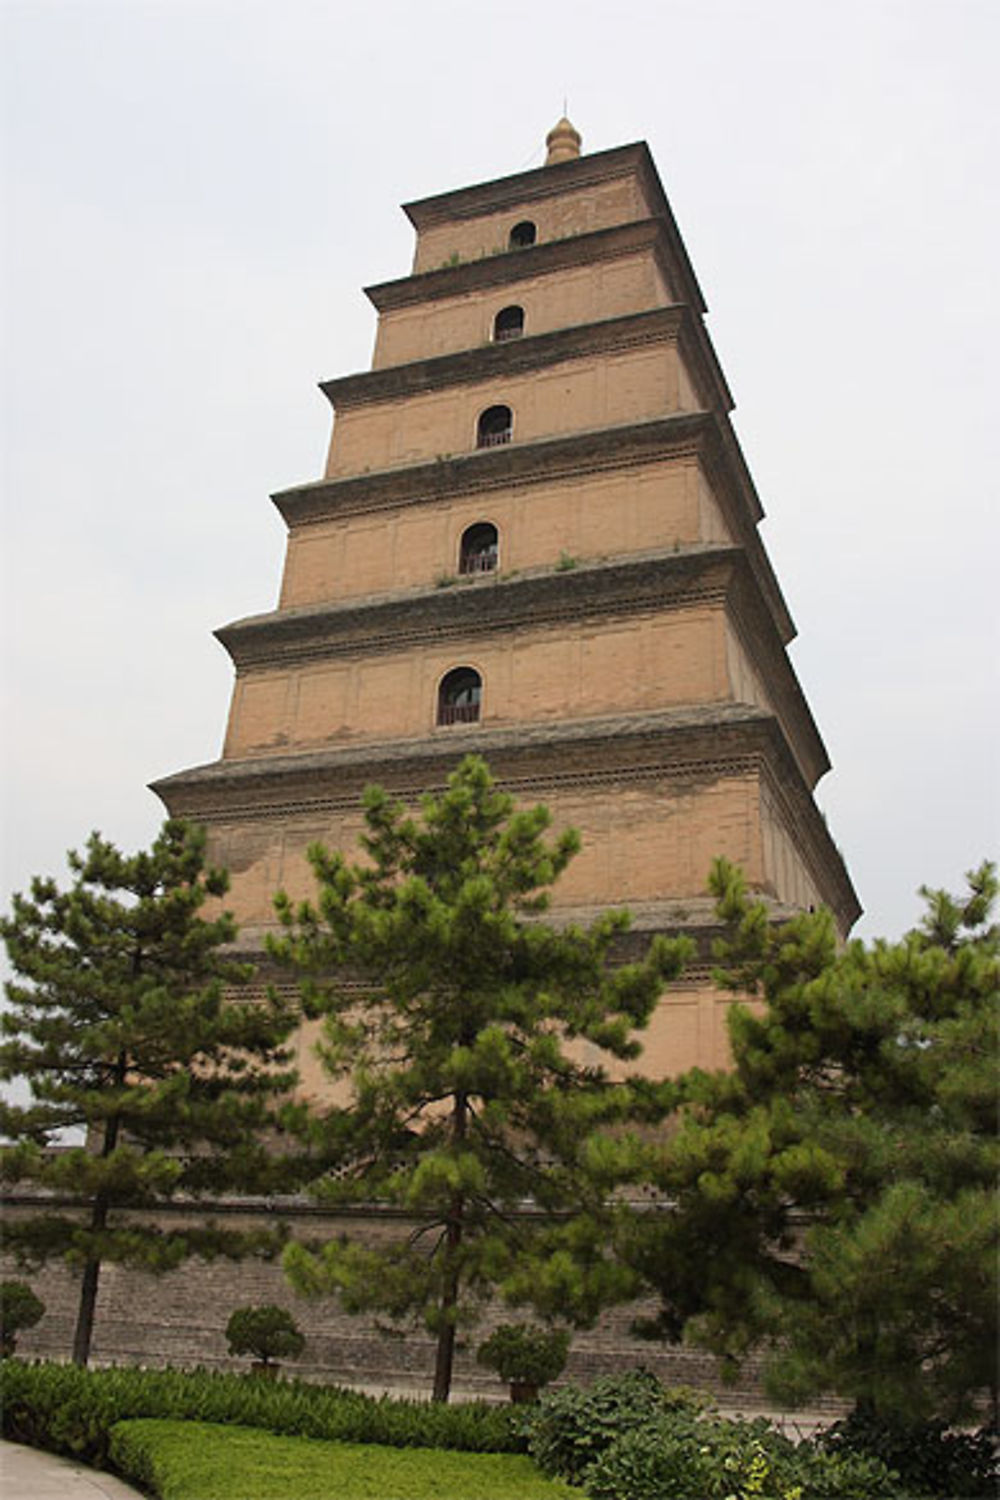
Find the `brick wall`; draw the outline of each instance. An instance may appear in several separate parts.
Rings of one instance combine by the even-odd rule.
[[[195,1258],[178,1270],[159,1277],[107,1265],[102,1269],[91,1361],[95,1367],[112,1364],[246,1370],[248,1361],[228,1356],[224,1328],[234,1308],[251,1304],[276,1303],[289,1308],[308,1340],[303,1357],[287,1370],[303,1378],[417,1395],[428,1395],[433,1380],[434,1346],[427,1334],[414,1331],[401,1338],[380,1332],[369,1318],[347,1316],[333,1300],[306,1301],[293,1293],[276,1261],[205,1262]],[[637,1340],[629,1331],[633,1317],[654,1311],[653,1303],[612,1309],[593,1330],[576,1333],[564,1379],[586,1382],[604,1373],[645,1365],[667,1383],[692,1385],[715,1392],[726,1409],[765,1409],[757,1363],[749,1362],[738,1385],[722,1386],[715,1359],[697,1350]],[[78,1279],[59,1265],[28,1275],[3,1256],[2,1275],[26,1278],[46,1305],[46,1315],[35,1328],[19,1335],[18,1352],[22,1357],[69,1358],[78,1300]],[[454,1380],[455,1394],[504,1398],[505,1390],[493,1375],[476,1364],[474,1350],[495,1322],[525,1319],[529,1313],[495,1308],[460,1338]],[[226,1203],[226,1220],[243,1224],[282,1221],[303,1238],[321,1238],[343,1232],[349,1223],[345,1215],[321,1214],[305,1208],[236,1212]],[[407,1232],[411,1225],[398,1215],[373,1212],[349,1219],[352,1231],[380,1241]],[[5,1205],[6,1217],[29,1212],[24,1194],[19,1202]],[[162,1216],[175,1227],[185,1221],[183,1210]],[[824,1410],[839,1411],[837,1403],[826,1403]]]

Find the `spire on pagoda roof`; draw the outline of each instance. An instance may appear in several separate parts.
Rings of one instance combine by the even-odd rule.
[[[547,155],[545,165],[547,166],[578,158],[581,153],[582,138],[565,114],[546,135]]]

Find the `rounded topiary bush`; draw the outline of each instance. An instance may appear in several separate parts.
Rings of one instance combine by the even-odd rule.
[[[45,1314],[45,1305],[24,1280],[11,1279],[0,1282],[0,1357],[7,1358],[15,1352],[17,1335],[21,1330],[35,1326]]]
[[[495,1371],[500,1378],[514,1386],[525,1386],[537,1390],[555,1380],[565,1367],[570,1343],[570,1334],[564,1330],[547,1329],[539,1325],[523,1324],[500,1325],[479,1347],[476,1357],[479,1363]]]
[[[247,1306],[234,1311],[227,1324],[226,1335],[230,1353],[236,1355],[248,1354],[265,1367],[272,1367],[277,1360],[297,1358],[302,1352],[306,1341],[288,1310],[275,1305]]]

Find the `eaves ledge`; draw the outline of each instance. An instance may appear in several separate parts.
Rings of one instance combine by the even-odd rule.
[[[429,588],[407,593],[278,610],[233,621],[214,632],[239,669],[295,661],[301,656],[326,659],[340,650],[355,654],[385,641],[395,648],[404,640],[411,645],[425,635],[466,638],[471,635],[543,625],[565,619],[599,618],[642,609],[667,610],[706,596],[723,598],[735,569],[748,567],[741,548],[714,545],[681,551],[652,550],[644,554],[513,575],[498,572],[447,589]]]
[[[528,250],[509,250],[366,287],[365,294],[380,313],[417,304],[466,295],[477,290],[545,275],[583,264],[594,264],[621,257],[653,246],[664,236],[661,221],[647,219],[537,244]]]
[[[700,737],[710,734],[712,745],[721,750],[717,736],[727,730],[761,730],[774,723],[773,716],[746,704],[714,703],[636,714],[502,726],[483,725],[442,727],[430,735],[357,744],[301,753],[219,760],[151,782],[149,787],[171,807],[168,797],[187,789],[279,786],[290,778],[309,782],[319,790],[320,783],[356,770],[367,779],[374,769],[421,769],[438,762],[443,785],[448,771],[463,755],[508,756],[586,745],[623,745],[646,741],[659,745],[665,736]]]
[[[712,414],[703,411],[675,413],[647,420],[579,431],[568,435],[503,445],[418,463],[339,478],[325,478],[272,493],[271,499],[289,527],[321,523],[352,514],[363,514],[450,497],[541,482],[671,456],[683,450],[696,451],[710,440],[714,426]],[[755,522],[764,515],[754,489],[749,492],[748,507]]]
[[[669,306],[529,336],[517,340],[484,344],[472,349],[338,377],[320,383],[320,388],[338,411],[489,380],[501,375],[508,378],[565,362],[678,339],[682,329],[693,320],[689,309],[679,303]],[[694,341],[693,329],[686,327],[688,342]]]

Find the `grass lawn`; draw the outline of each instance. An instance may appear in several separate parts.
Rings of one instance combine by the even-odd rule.
[[[113,1430],[112,1455],[126,1477],[149,1488],[163,1500],[580,1500],[580,1490],[542,1476],[528,1457],[521,1455],[472,1453],[340,1443],[274,1435],[260,1430],[192,1422],[143,1419],[118,1423]]]

